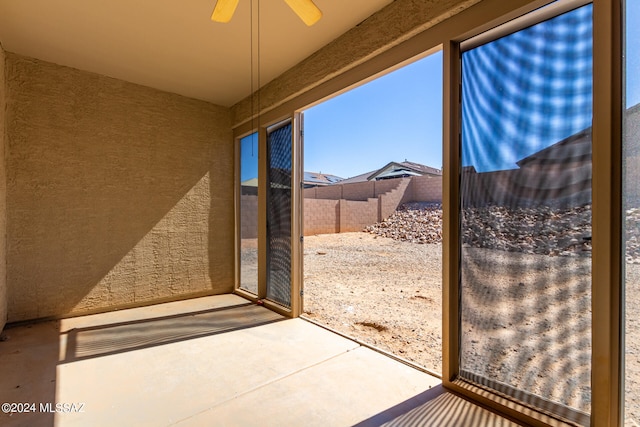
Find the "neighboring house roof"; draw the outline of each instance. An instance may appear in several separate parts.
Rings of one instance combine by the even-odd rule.
[[[583,162],[591,160],[591,143],[592,139],[591,134],[591,126],[548,147],[522,159],[516,163],[520,168],[535,165],[564,164],[568,162]]]
[[[391,162],[379,169],[340,181],[340,184],[343,184],[376,180],[413,176],[421,176],[425,175],[440,176],[442,175],[442,170],[417,163],[406,161],[402,162]]]
[[[544,165],[552,165],[565,164],[569,162],[590,162],[592,159],[592,128],[589,127],[558,142],[528,156],[515,163],[519,168]],[[624,145],[625,157],[640,156],[640,103],[625,110],[625,118],[624,133],[625,141]],[[472,173],[476,172],[473,166],[463,167],[463,172]]]
[[[375,171],[371,171],[363,174],[342,180],[339,184],[347,184],[357,182],[361,182],[368,181],[368,177]]]
[[[258,178],[256,177],[257,178],[252,178],[248,180],[244,181],[241,182],[241,186],[248,187],[258,187]]]
[[[310,172],[304,172],[304,181],[303,179],[305,185],[322,186],[330,185],[334,183],[338,182],[342,180],[342,178],[334,175],[325,174]],[[252,178],[241,182],[241,187],[258,187],[258,178]]]
[[[543,165],[562,163],[569,161],[590,161],[592,156],[592,128],[589,127],[563,140],[525,158],[516,163],[520,167],[534,165],[534,164]],[[625,154],[627,156],[640,154],[640,103],[625,110],[625,125],[624,129],[625,137]]]
[[[344,179],[334,175],[326,174],[311,172],[304,172],[304,176],[303,181],[305,185],[312,186],[324,186],[334,184]]]
[[[373,180],[397,177],[408,176],[434,175],[441,176],[442,174],[441,170],[417,163],[405,161],[403,162],[390,162],[382,168],[369,175],[368,180]]]
[[[463,166],[462,169],[462,173],[477,173],[477,172],[474,166],[472,165],[468,166]]]

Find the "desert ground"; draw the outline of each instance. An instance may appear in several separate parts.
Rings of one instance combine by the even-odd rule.
[[[398,241],[362,232],[329,234],[306,237],[304,249],[304,311],[309,318],[439,373],[441,369],[442,315],[441,244],[421,245]]]
[[[591,269],[590,240],[586,239],[590,214],[584,209],[570,213],[582,218],[584,224],[577,226],[569,220],[542,244],[543,237],[517,236],[513,233],[496,235],[495,239],[477,244],[475,235],[466,235],[462,251],[462,277],[465,285],[462,292],[462,365],[468,372],[496,380],[586,412],[590,412],[591,314]],[[387,351],[436,373],[442,372],[442,258],[441,233],[438,210],[409,206],[383,224],[370,227],[368,232],[359,232],[306,236],[304,243],[304,316],[361,341]],[[627,220],[628,244],[626,268],[626,346],[625,350],[626,426],[640,425],[640,209],[631,223]],[[256,245],[255,240],[243,242],[242,261],[243,287],[250,290],[256,282]],[[531,220],[531,212],[521,211],[513,219],[514,231]],[[488,215],[506,225],[504,212],[473,212],[473,215]],[[536,241],[532,251],[526,245]],[[563,218],[550,218],[558,224]]]
[[[586,412],[590,412],[591,304],[591,260],[581,243],[576,245],[568,240],[580,254],[554,251],[549,254],[522,253],[492,248],[463,247],[463,280],[474,285],[462,292],[462,303],[467,309],[461,318],[463,355],[462,364],[467,370],[530,391],[545,398]],[[309,318],[345,334],[394,354],[436,372],[441,372],[442,314],[442,247],[440,243],[423,244],[384,237],[366,232],[306,236],[304,247],[304,310]],[[640,420],[640,266],[635,258],[626,264],[626,338],[626,414],[628,425]]]

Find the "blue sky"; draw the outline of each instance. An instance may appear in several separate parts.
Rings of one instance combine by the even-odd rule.
[[[462,166],[474,166],[478,172],[518,168],[516,162],[580,131],[592,125],[592,5],[587,5],[465,52],[462,57]]]
[[[626,104],[627,108],[640,103],[640,1],[636,0],[628,0],[626,14],[626,37],[627,85]]]
[[[241,165],[240,169],[241,173],[240,181],[243,182],[258,177],[258,148],[257,133],[241,138],[240,147],[240,151]]]
[[[442,53],[438,52],[341,95],[324,102],[305,111],[304,166],[305,171],[327,173],[346,178],[377,169],[392,161],[413,161],[437,168],[442,168]]]
[[[364,85],[324,102],[305,111],[305,170],[333,174],[346,178],[376,169],[391,161],[401,161],[405,159],[438,168],[442,167],[442,53],[436,53]],[[640,1],[628,0],[627,5],[627,52],[636,53],[627,57],[627,107],[640,103],[640,48]],[[514,167],[513,162],[521,153],[516,151],[503,165],[486,165],[486,169],[505,167]],[[254,163],[251,157],[251,144],[245,142],[243,152],[245,163]],[[255,173],[252,167],[243,169],[242,180]],[[573,127],[578,128],[584,124],[578,119]],[[553,137],[542,145],[557,142]],[[257,170],[257,153],[255,153],[255,170]]]

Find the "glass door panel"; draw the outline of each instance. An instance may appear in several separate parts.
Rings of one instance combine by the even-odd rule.
[[[586,5],[466,51],[462,55],[462,114],[460,199],[460,377],[526,404],[558,414],[567,409],[587,424],[591,400],[591,167],[592,75],[592,5]]]
[[[241,138],[240,142],[240,213],[239,217],[240,225],[240,275],[239,284],[240,288],[257,295],[258,291],[258,133]]]
[[[267,257],[267,299],[289,308],[291,307],[291,270],[292,248],[292,182],[292,122],[289,120],[267,129],[267,153],[268,175],[267,198],[267,240],[268,244]]]
[[[624,35],[625,53],[625,96],[623,120],[623,204],[625,216],[623,223],[625,228],[625,296],[626,303],[625,316],[625,425],[633,426],[640,425],[640,261],[640,61],[640,1],[625,1],[626,22]]]

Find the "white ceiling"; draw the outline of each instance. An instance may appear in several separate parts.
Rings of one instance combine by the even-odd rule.
[[[0,0],[0,40],[4,50],[36,58],[223,105],[231,106],[251,93],[251,0],[241,0],[233,18],[229,24],[214,23],[209,19],[216,0]],[[260,84],[265,84],[394,0],[314,0],[324,16],[315,26],[307,27],[282,0],[262,0],[260,7]],[[258,0],[254,0],[254,23],[258,15]],[[254,77],[257,76],[257,58],[254,51]],[[254,50],[257,50],[256,31],[254,25]]]

